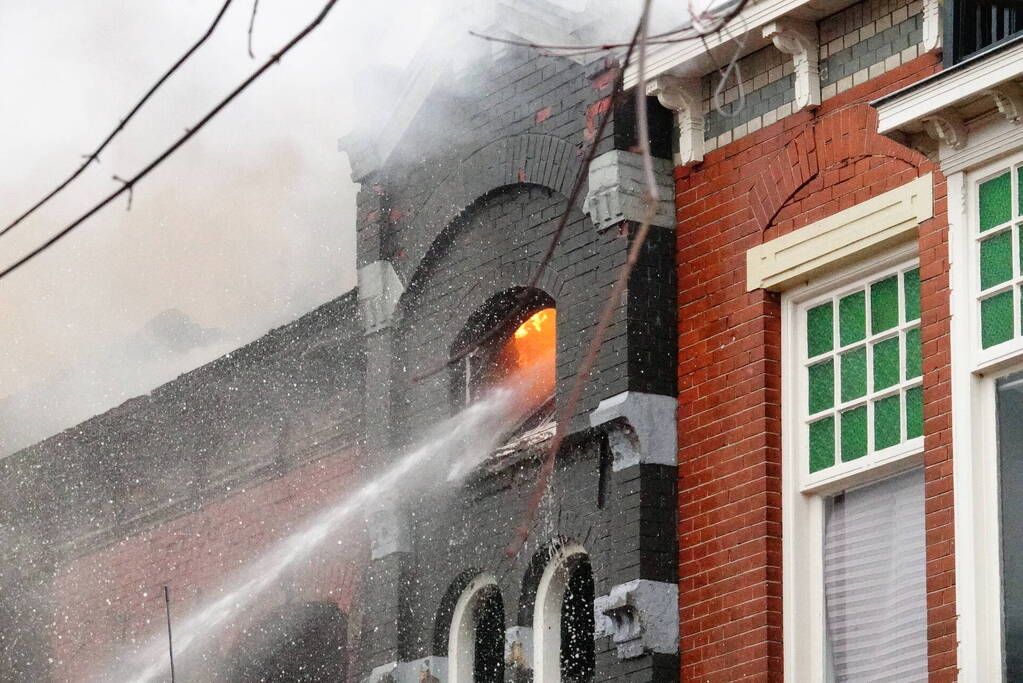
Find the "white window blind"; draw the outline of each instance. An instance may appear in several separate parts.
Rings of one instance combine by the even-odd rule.
[[[828,644],[832,681],[904,682],[927,681],[924,485],[923,470],[917,469],[827,499],[824,547],[824,570]]]

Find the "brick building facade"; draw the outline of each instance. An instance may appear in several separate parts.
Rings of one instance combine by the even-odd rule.
[[[162,585],[172,586],[178,611],[211,601],[237,566],[388,468],[422,437],[492,386],[504,348],[535,314],[557,319],[552,397],[451,491],[391,489],[366,509],[361,523],[276,587],[209,646],[196,675],[227,680],[479,681],[1014,680],[1023,674],[1020,442],[1023,335],[1023,14],[1013,3],[922,0],[762,0],[750,3],[731,29],[701,41],[651,46],[647,87],[657,180],[675,200],[663,202],[581,401],[564,423],[568,435],[525,545],[513,559],[505,553],[523,519],[554,429],[550,407],[561,405],[640,216],[640,178],[631,98],[611,108],[611,85],[636,88],[640,77],[611,60],[561,57],[469,41],[462,51],[424,52],[389,98],[390,117],[343,140],[358,184],[358,289],[213,364],[3,461],[1,531],[9,559],[0,578],[1,678],[82,680],[163,617]],[[547,3],[499,2],[485,27],[543,41],[581,17]],[[583,154],[605,112],[610,117],[577,203],[568,205]],[[568,211],[566,231],[547,266],[539,267],[559,216]],[[440,372],[418,377],[480,339],[483,348]],[[518,302],[525,302],[512,326],[488,332]],[[450,46],[460,39],[441,30],[431,42]]]
[[[1019,9],[1005,3],[870,0],[863,2],[759,2],[743,10],[744,38],[723,33],[699,48],[682,45],[654,48],[648,90],[675,111],[679,361],[679,597],[683,680],[1015,680],[1019,675],[1018,560],[1013,377],[1019,320],[1009,306],[1019,274],[1012,224],[1017,213],[1014,157],[1023,146],[1017,97]],[[708,48],[721,66],[739,50],[739,71],[720,71],[704,58]]]

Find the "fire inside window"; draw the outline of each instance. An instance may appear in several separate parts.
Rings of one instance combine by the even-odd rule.
[[[529,407],[528,412],[534,415],[540,412],[546,413],[546,406],[552,408],[556,381],[556,311],[552,306],[535,311],[523,321],[498,338],[489,350],[475,354],[468,359],[466,383],[467,400],[473,400],[493,387],[508,386],[516,389],[521,393]]]

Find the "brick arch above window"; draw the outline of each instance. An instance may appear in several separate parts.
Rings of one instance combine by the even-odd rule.
[[[844,108],[822,117],[796,135],[782,148],[765,160],[753,180],[749,193],[749,203],[761,231],[766,231],[773,226],[783,209],[802,191],[829,171],[843,167],[862,159],[888,159],[900,161],[921,173],[930,166],[930,161],[923,155],[877,133],[877,113],[869,104],[861,103]],[[850,206],[858,200],[850,198]]]
[[[457,168],[438,184],[423,205],[415,213],[411,222],[411,229],[403,246],[405,257],[395,265],[402,282],[410,283],[432,246],[445,229],[481,198],[504,187],[525,184],[540,185],[567,197],[581,166],[577,148],[564,140],[550,135],[522,134],[496,140],[479,149],[460,162]]]

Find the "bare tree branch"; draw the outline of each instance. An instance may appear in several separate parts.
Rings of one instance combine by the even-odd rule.
[[[645,125],[645,40],[652,0],[644,0],[643,8],[627,58],[631,56],[632,47],[638,47],[640,80],[637,86],[637,105],[641,119],[639,134],[639,147],[644,160],[646,189],[644,216],[635,234],[625,262],[622,266],[602,311],[588,348],[577,370],[564,404],[559,405],[555,432],[542,460],[541,470],[518,530],[506,552],[507,556],[517,556],[527,539],[538,510],[553,477],[557,456],[585,386],[596,363],[599,352],[644,243],[656,211],[657,191],[649,142],[649,132]]]
[[[5,268],[0,273],[0,279],[4,278],[66,236],[125,192],[131,188],[171,156],[264,73],[279,62],[281,58],[319,26],[336,4],[338,0],[328,0],[316,17],[268,59],[193,126],[157,157],[132,177],[125,179],[122,187],[109,195],[78,218],[41,244]]]
[[[259,2],[259,0],[253,0],[253,5],[247,35],[247,48],[250,58],[254,59],[255,57],[252,46],[253,40],[253,32],[257,14]]]
[[[0,231],[0,236],[5,234],[31,215],[64,189],[86,170],[91,163],[99,161],[99,155],[120,132],[150,98],[163,84],[174,73],[205,43],[215,30],[233,0],[226,0],[206,31],[151,87],[118,124],[114,129],[91,154],[83,155],[85,162],[68,177],[54,189]]]

